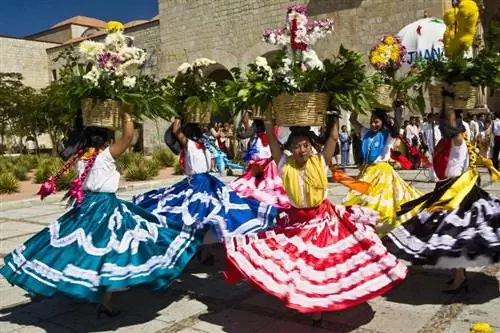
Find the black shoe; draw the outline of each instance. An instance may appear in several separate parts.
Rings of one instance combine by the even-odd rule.
[[[318,319],[312,319],[312,327],[317,328],[322,327],[323,319],[323,314],[320,315],[322,316]]]
[[[97,309],[97,318],[100,319],[102,314],[106,315],[108,318],[112,318],[117,316],[122,312],[118,310],[111,310],[100,304]]]
[[[459,294],[463,292],[467,293],[468,291],[468,281],[466,278],[458,287],[454,289],[449,289],[441,291],[445,294],[447,294],[454,295]]]

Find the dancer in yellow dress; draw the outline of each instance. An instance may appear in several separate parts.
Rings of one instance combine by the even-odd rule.
[[[390,125],[386,111],[376,108],[371,115],[370,128],[365,128],[357,119],[357,114],[353,113],[350,119],[351,123],[362,140],[363,165],[361,171],[360,180],[372,184],[369,194],[362,194],[354,190],[350,191],[342,204],[348,206],[361,206],[379,212],[380,219],[377,225],[377,231],[380,235],[384,235],[411,217],[414,212],[410,212],[398,218],[396,212],[400,210],[402,204],[420,197],[421,193],[403,180],[389,163],[392,143],[399,135],[399,131],[402,119],[402,107],[395,107],[395,123]]]

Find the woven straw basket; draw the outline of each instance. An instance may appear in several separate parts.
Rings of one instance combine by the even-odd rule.
[[[471,109],[475,108],[477,100],[477,88],[472,86],[469,82],[465,81],[460,81],[452,83],[452,90],[455,96],[453,103],[453,107],[456,109]]]
[[[294,95],[282,94],[273,99],[273,106],[276,118],[277,125],[284,126],[322,126],[325,122],[326,113],[329,103],[329,95],[325,93],[309,93],[301,92]]]
[[[82,101],[82,111],[83,123],[85,127],[96,127],[107,128],[113,130],[122,129],[121,103],[118,101],[108,99],[95,101],[91,99],[86,99]]]
[[[429,94],[430,106],[433,108],[440,108],[442,107],[443,99],[442,90],[444,86],[442,82],[436,82],[429,84],[428,89]]]
[[[391,95],[392,91],[392,86],[385,84],[381,84],[376,87],[375,92],[375,100],[378,106],[378,107],[386,109],[392,109],[393,103],[393,99]]]
[[[211,119],[211,114],[209,110],[205,108],[194,108],[196,109],[187,110],[184,114],[184,118],[185,122],[189,123],[208,124],[210,123]]]

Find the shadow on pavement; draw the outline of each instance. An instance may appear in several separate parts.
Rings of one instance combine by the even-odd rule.
[[[487,275],[480,272],[467,272],[467,276],[469,280],[469,290],[456,295],[451,295],[445,294],[441,291],[450,288],[446,283],[450,278],[451,271],[433,270],[425,270],[421,268],[413,268],[406,280],[397,288],[383,296],[387,301],[413,305],[436,304],[448,304],[458,302],[466,304],[481,304],[487,302],[500,296],[499,287],[499,282],[496,277]]]

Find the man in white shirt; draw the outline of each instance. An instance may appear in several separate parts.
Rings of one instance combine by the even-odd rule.
[[[471,135],[470,139],[471,143],[475,144],[476,142],[477,135],[480,135],[479,124],[477,120],[477,116],[476,115],[472,115],[470,118],[470,123],[469,121]]]
[[[427,121],[422,125],[422,131],[424,142],[430,155],[432,156],[434,148],[441,138],[441,133],[439,127],[437,123],[437,119],[440,115],[429,113]]]
[[[427,118],[427,122],[424,123],[422,127],[422,136],[425,144],[427,148],[427,157],[431,162],[433,157],[434,148],[441,138],[441,134],[438,123],[439,119],[439,114],[435,114],[429,113]],[[432,176],[432,178],[435,182],[437,179],[437,177],[432,166],[429,168],[429,172]]]
[[[406,128],[406,138],[408,142],[411,146],[415,146],[418,145],[419,131],[416,125],[416,121],[415,117],[410,117],[410,123]]]
[[[499,165],[498,164],[498,157],[500,150],[500,118],[498,113],[495,113],[495,120],[494,120],[492,125],[493,127],[492,131],[494,136],[493,153],[492,159],[493,161],[494,167],[498,170]]]

